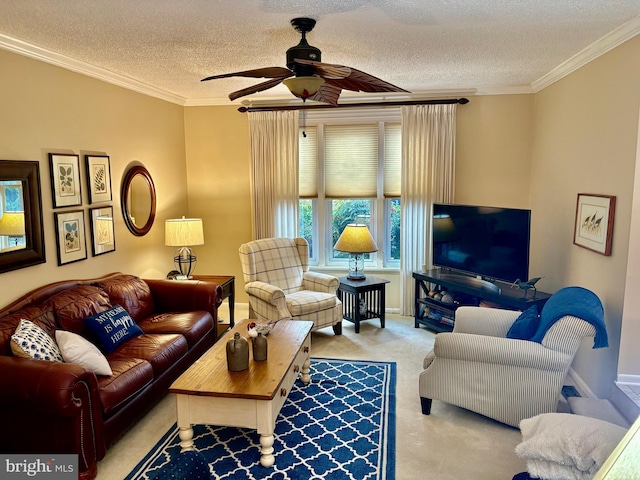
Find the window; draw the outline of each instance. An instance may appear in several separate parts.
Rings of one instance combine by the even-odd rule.
[[[299,233],[310,243],[310,262],[315,265],[338,265],[347,261],[348,255],[342,252],[335,252],[333,248],[345,226],[350,223],[363,223],[368,226],[379,248],[378,252],[367,254],[365,258],[369,267],[398,267],[400,259],[400,210],[401,126],[399,122],[399,111],[390,118],[383,118],[369,111],[360,115],[356,114],[348,119],[319,115],[311,117],[313,112],[308,112],[299,137]]]

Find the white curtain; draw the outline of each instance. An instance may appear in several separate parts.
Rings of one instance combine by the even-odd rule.
[[[298,224],[298,111],[248,112],[249,118],[251,162],[250,178],[251,192],[251,208],[253,239],[280,237],[297,237]]]
[[[432,203],[445,203],[454,202],[456,111],[456,104],[448,105],[423,105],[402,107],[402,149],[401,202],[402,206],[401,223],[401,314],[410,316],[414,315],[414,281],[411,274],[415,271],[420,271],[423,265],[430,265],[431,259],[430,243],[431,231],[430,219]]]

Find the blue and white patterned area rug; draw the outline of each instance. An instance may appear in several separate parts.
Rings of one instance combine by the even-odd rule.
[[[255,430],[204,425],[195,425],[193,438],[197,452],[196,463],[201,461],[201,471],[208,465],[209,472],[203,476],[193,466],[194,457],[180,454],[178,430],[175,424],[125,479],[132,480],[174,478],[207,478],[208,473],[215,479],[276,479],[393,480],[395,476],[395,408],[396,364],[391,362],[382,362],[311,358],[311,383],[306,387],[298,380],[289,395],[276,421],[274,449],[275,465],[267,469],[259,464],[259,436]]]

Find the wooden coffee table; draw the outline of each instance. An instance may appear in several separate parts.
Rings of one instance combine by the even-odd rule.
[[[310,380],[310,333],[314,323],[310,321],[278,321],[267,337],[268,341],[268,357],[266,361],[255,362],[250,352],[249,369],[237,373],[227,369],[226,344],[236,331],[247,337],[247,320],[242,320],[229,331],[172,384],[169,391],[176,394],[177,406],[177,424],[179,428],[181,452],[194,450],[192,424],[205,424],[256,429],[260,436],[261,466],[270,467],[274,464],[273,450],[275,421],[281,408],[297,377],[300,376],[303,383],[308,384]]]

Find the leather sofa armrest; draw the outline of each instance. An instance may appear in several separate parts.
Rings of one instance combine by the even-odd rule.
[[[24,452],[26,447],[30,445],[33,453],[50,450],[65,453],[79,453],[80,476],[95,476],[98,461],[104,457],[107,448],[104,442],[103,419],[96,376],[93,372],[79,365],[38,360],[0,355],[0,421],[9,435],[0,442],[0,449],[7,451]],[[37,425],[37,432],[25,427],[25,418],[28,424],[33,418]],[[64,425],[65,435],[50,437]]]
[[[217,319],[217,309],[222,302],[222,286],[210,282],[195,280],[177,280],[155,279],[144,279],[149,287],[153,297],[157,313],[179,312],[194,311],[198,310],[210,312],[215,321]]]

